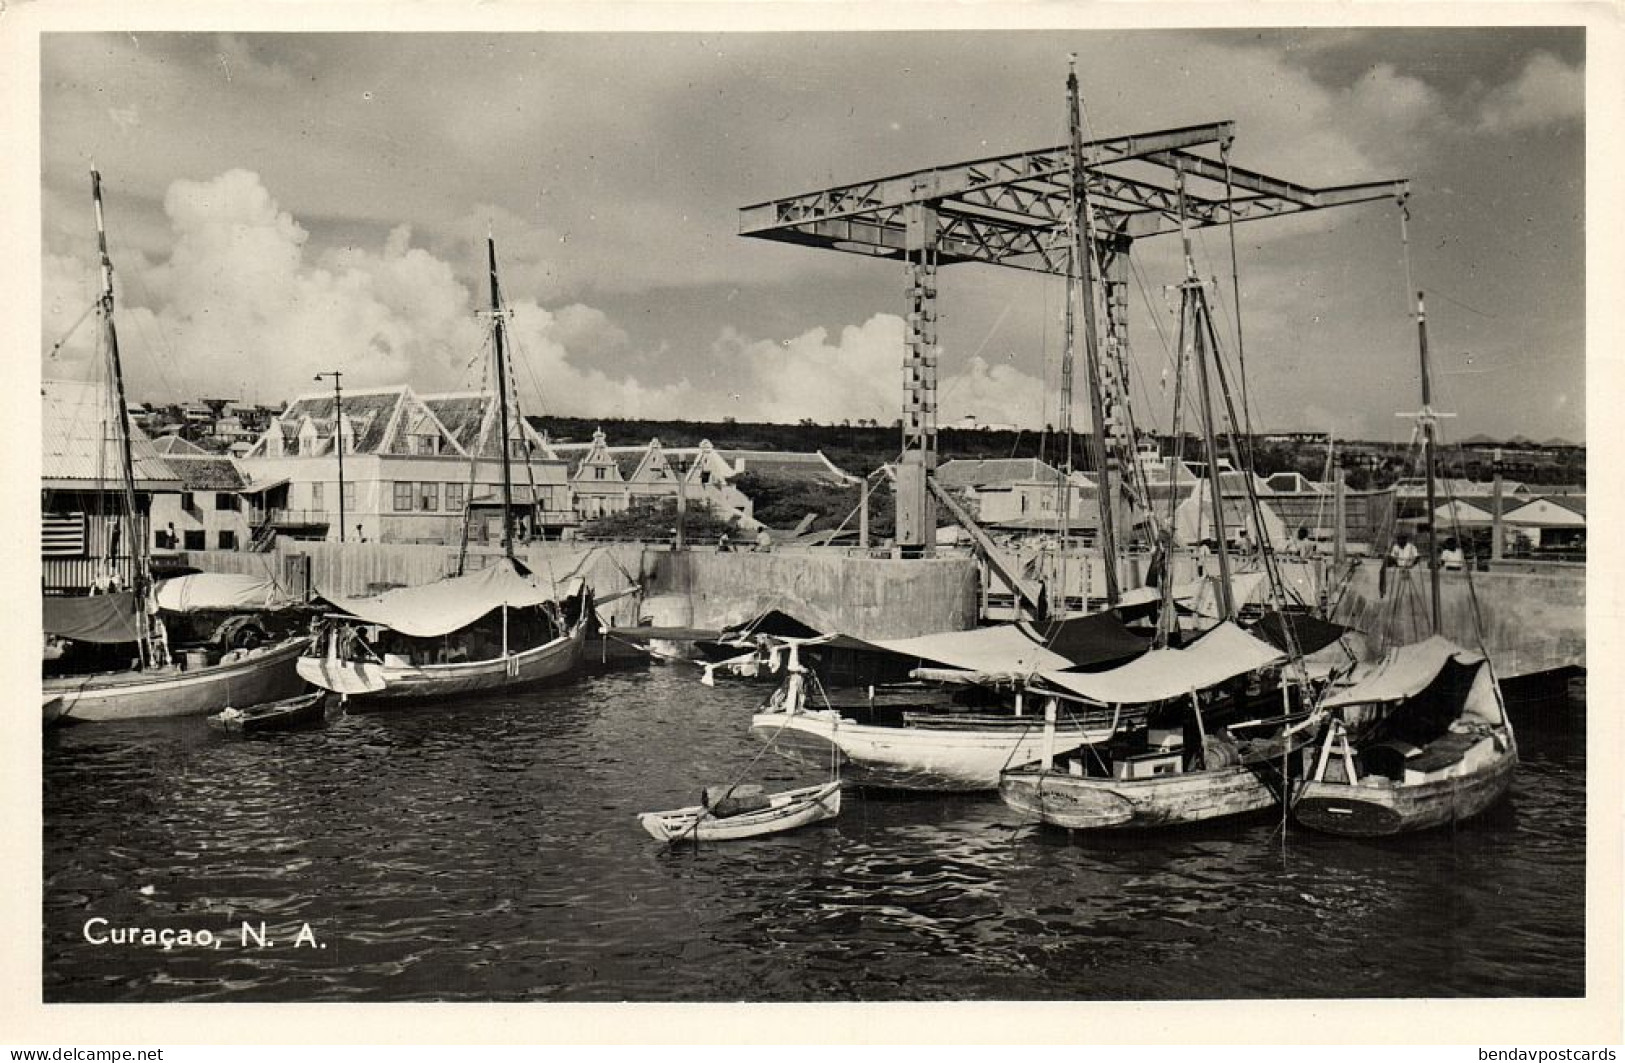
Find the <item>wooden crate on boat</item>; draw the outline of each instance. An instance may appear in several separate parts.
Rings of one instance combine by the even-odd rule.
[[[1182,755],[1177,752],[1166,753],[1158,752],[1122,758],[1115,761],[1113,766],[1115,779],[1124,780],[1149,778],[1157,776],[1177,774],[1181,771]]]

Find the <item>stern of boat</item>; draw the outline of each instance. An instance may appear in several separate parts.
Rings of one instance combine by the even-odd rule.
[[[298,658],[297,672],[306,682],[326,690],[347,695],[378,693],[387,687],[383,666],[374,662],[346,661],[328,657],[305,657]]]

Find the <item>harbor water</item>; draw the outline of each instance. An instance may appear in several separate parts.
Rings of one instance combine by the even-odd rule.
[[[335,718],[317,729],[239,738],[212,731],[202,719],[67,726],[43,737],[43,998],[48,1002],[205,1001],[807,1001],[1573,996],[1585,993],[1585,819],[1583,706],[1570,710],[1571,725],[1520,731],[1523,760],[1510,801],[1477,822],[1416,836],[1373,843],[1281,829],[1278,815],[1165,833],[1081,837],[1025,823],[994,796],[849,792],[839,819],[775,837],[668,849],[642,833],[635,814],[694,803],[703,787],[744,778],[780,789],[818,777],[760,752],[747,723],[766,686],[699,685],[695,668],[672,666],[604,672],[524,695]],[[170,948],[109,940],[130,929],[172,932]]]

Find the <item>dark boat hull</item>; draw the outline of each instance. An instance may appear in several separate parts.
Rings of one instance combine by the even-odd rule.
[[[1335,834],[1360,837],[1387,836],[1435,828],[1467,820],[1488,810],[1507,795],[1518,763],[1515,749],[1508,749],[1484,766],[1460,775],[1413,784],[1396,783],[1390,786],[1318,782],[1307,783],[1293,806],[1293,817],[1305,827]]]

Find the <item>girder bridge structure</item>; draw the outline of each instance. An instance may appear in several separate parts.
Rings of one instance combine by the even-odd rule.
[[[1408,180],[1393,180],[1313,188],[1231,165],[1229,154],[1236,123],[1218,122],[1083,142],[1075,130],[1070,144],[925,169],[781,198],[740,208],[740,235],[901,261],[906,287],[902,453],[896,476],[896,542],[906,557],[929,555],[935,537],[935,505],[927,483],[937,463],[937,269],[973,262],[1068,277],[1086,231],[1092,239],[1100,305],[1104,307],[1102,337],[1089,336],[1092,436],[1098,461],[1102,439],[1120,442],[1126,430],[1129,254],[1136,241],[1194,229],[1229,225],[1408,195]],[[1098,497],[1106,500],[1114,490],[1117,447],[1108,448]]]

